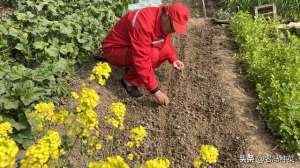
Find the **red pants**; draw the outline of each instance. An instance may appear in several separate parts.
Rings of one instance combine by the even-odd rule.
[[[132,48],[126,48],[128,47],[120,48],[115,48],[111,47],[109,48],[105,48],[103,49],[104,55],[108,62],[113,65],[116,66],[121,67],[125,67],[130,68],[124,76],[123,79],[127,80],[130,83],[138,87],[144,87],[143,83],[140,79],[135,68],[132,57]],[[153,47],[152,48],[151,60],[153,69],[157,68],[158,67],[165,61],[170,59],[172,52],[172,48],[168,45],[164,45],[161,49]]]

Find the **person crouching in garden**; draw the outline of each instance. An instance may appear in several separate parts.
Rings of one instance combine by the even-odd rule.
[[[155,68],[159,67],[163,62],[167,61],[173,65],[176,69],[180,70],[184,69],[184,64],[177,58],[175,49],[170,40],[171,37],[174,32],[178,33],[182,35],[187,35],[186,27],[189,17],[189,9],[181,3],[174,3],[168,6],[154,7],[147,7],[142,9],[129,12],[118,21],[101,44],[102,55],[98,55],[98,60],[104,59],[109,63],[115,66],[122,67],[126,67],[127,72],[121,81],[128,94],[133,97],[139,97],[143,95],[137,88],[144,87],[152,94],[153,94],[160,105],[166,105],[170,102],[168,96],[161,91],[158,84],[155,73]]]

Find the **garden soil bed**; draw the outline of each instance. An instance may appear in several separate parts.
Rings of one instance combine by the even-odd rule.
[[[116,139],[123,142],[127,140],[126,136],[131,128],[141,125],[147,129],[149,135],[144,142],[140,151],[144,160],[151,159],[158,156],[163,156],[170,159],[172,168],[190,168],[195,157],[199,151],[199,147],[204,144],[213,144],[221,151],[218,163],[211,167],[226,168],[252,167],[275,168],[297,168],[296,164],[241,164],[239,155],[251,153],[255,155],[262,154],[287,154],[278,147],[273,139],[266,131],[264,123],[259,114],[255,109],[257,103],[253,86],[245,79],[245,75],[240,63],[233,58],[235,50],[232,39],[223,26],[211,25],[210,20],[194,17],[202,15],[194,1],[188,1],[188,5],[194,10],[188,28],[189,35],[185,38],[181,37],[174,38],[174,44],[177,49],[179,59],[185,63],[186,67],[182,72],[174,70],[170,64],[164,64],[157,70],[157,74],[161,89],[170,97],[171,103],[167,106],[158,106],[151,95],[145,92],[145,96],[138,98],[129,98],[119,81],[124,73],[123,69],[113,67],[113,72],[105,87],[95,87],[102,100],[96,110],[101,120],[100,124],[104,135],[112,130],[104,126],[104,114],[110,104],[116,101],[124,102],[127,107],[125,123],[125,133],[121,133]],[[83,167],[87,160],[76,151],[70,154],[74,163],[79,167]],[[208,0],[208,16],[213,15],[215,1]],[[126,154],[125,148],[121,147],[113,150],[113,154]],[[73,82],[72,90],[80,90],[80,80]],[[100,152],[94,158],[101,160],[107,149]],[[86,79],[90,70],[81,73],[81,79]],[[65,106],[73,106],[74,102],[67,100]],[[89,69],[96,64],[92,63]]]
[[[193,11],[188,30],[189,34],[186,38],[178,37],[174,38],[174,44],[177,48],[178,56],[186,65],[186,69],[181,72],[175,70],[168,64],[164,64],[157,71],[161,89],[170,97],[171,101],[170,105],[163,107],[157,105],[152,96],[147,94],[140,98],[129,98],[119,81],[124,73],[124,70],[113,67],[113,73],[105,88],[99,88],[99,93],[102,99],[101,105],[99,107],[99,116],[103,116],[110,103],[114,101],[121,101],[126,103],[127,107],[127,113],[125,123],[127,133],[132,128],[139,125],[143,126],[148,130],[149,134],[140,151],[144,159],[149,159],[159,156],[165,156],[171,160],[172,168],[187,168],[192,167],[192,163],[199,150],[199,147],[204,144],[211,144],[216,146],[220,152],[220,156],[218,164],[212,167],[220,167],[234,168],[239,167],[290,168],[297,167],[296,164],[276,163],[254,164],[244,164],[240,162],[240,155],[246,154],[263,155],[269,154],[273,155],[278,154],[287,155],[287,153],[276,146],[277,142],[267,132],[263,121],[259,113],[255,109],[257,103],[254,88],[249,81],[245,80],[245,74],[241,64],[232,57],[236,51],[232,38],[223,26],[214,25],[208,20],[194,17],[194,14],[198,8],[193,7],[194,1],[189,1],[188,5],[193,9]],[[208,7],[208,16],[212,16],[215,5],[215,1],[207,1]],[[127,152],[122,148],[118,148],[112,153],[117,154],[124,154]],[[117,138],[121,141],[126,141],[126,136],[122,134]],[[109,128],[104,128],[104,132],[108,132]],[[103,154],[99,154],[100,159]]]

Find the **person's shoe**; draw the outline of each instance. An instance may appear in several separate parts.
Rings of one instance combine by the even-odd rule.
[[[92,55],[94,59],[98,61],[107,62],[106,58],[105,58],[103,53],[101,49],[99,49],[95,51]]]
[[[127,81],[123,79],[122,78],[121,82],[123,86],[129,95],[133,97],[140,97],[144,95],[139,91],[137,87],[131,84]]]

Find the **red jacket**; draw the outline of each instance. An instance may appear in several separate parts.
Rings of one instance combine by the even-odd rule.
[[[163,7],[148,7],[135,11],[127,12],[129,13],[120,19],[102,43],[102,48],[117,47],[128,47],[132,48],[132,58],[134,66],[137,72],[138,76],[144,84],[148,90],[152,90],[158,87],[158,85],[154,71],[156,67],[152,67],[151,59],[160,59],[158,58],[153,58],[151,52],[154,47],[160,49],[165,45],[169,45],[171,51],[167,60],[171,63],[177,60],[176,51],[170,40],[172,34],[166,35],[161,31],[160,19]],[[158,62],[161,60],[157,60]]]

